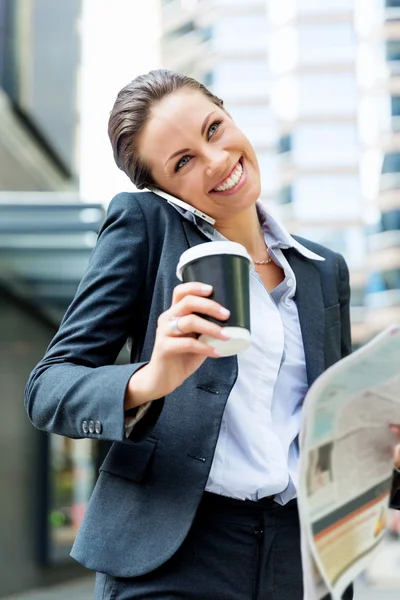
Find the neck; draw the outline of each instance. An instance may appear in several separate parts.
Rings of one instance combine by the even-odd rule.
[[[234,241],[243,245],[247,250],[254,260],[263,260],[265,257],[265,242],[263,233],[261,229],[255,204],[244,211],[236,215],[225,222],[217,222],[214,227],[230,241]]]

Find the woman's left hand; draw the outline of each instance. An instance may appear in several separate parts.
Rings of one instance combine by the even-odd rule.
[[[394,457],[395,467],[396,469],[400,469],[400,444],[399,444],[395,446],[394,451]],[[391,425],[390,426],[390,431],[393,433],[400,439],[400,425],[397,425],[393,424]]]

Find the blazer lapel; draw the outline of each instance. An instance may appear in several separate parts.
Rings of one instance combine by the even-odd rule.
[[[309,386],[311,386],[314,381],[324,370],[324,334],[325,320],[324,305],[321,284],[319,273],[312,260],[306,258],[301,255],[294,249],[290,249],[284,252],[287,259],[296,276],[296,293],[295,298],[297,305],[304,346],[307,374]]]
[[[208,242],[210,241],[195,225],[187,220],[188,219],[183,218],[182,223],[185,235],[188,243],[188,247],[192,247],[201,243]]]

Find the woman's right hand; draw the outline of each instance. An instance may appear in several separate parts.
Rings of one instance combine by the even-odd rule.
[[[136,372],[129,381],[125,403],[125,410],[152,400],[159,399],[172,392],[178,387],[201,366],[207,357],[216,358],[221,355],[214,349],[196,338],[200,334],[206,334],[224,340],[229,339],[222,327],[203,318],[193,313],[198,313],[210,316],[224,322],[230,315],[229,311],[216,302],[207,297],[212,293],[212,287],[198,282],[192,282],[177,285],[174,289],[171,307],[159,316],[154,347],[150,362],[144,367]],[[173,332],[173,326],[175,322],[181,333]]]

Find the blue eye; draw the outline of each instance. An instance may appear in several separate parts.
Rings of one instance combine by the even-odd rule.
[[[222,121],[215,121],[210,127],[208,131],[208,139],[218,131],[220,124],[221,126]]]
[[[207,134],[207,139],[209,140],[212,136],[216,134],[219,129],[220,125],[222,124],[222,120],[220,120],[212,123],[209,128]],[[192,157],[188,155],[184,155],[176,164],[174,170],[176,174],[178,171],[189,163]]]
[[[186,155],[180,159],[176,165],[175,169],[175,173],[176,172],[184,166],[190,161],[190,156]]]

